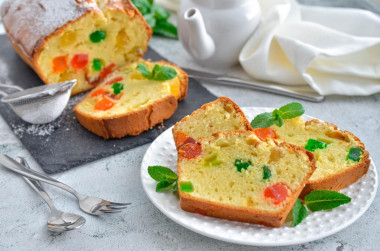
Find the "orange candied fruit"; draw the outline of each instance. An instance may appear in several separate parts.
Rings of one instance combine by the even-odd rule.
[[[107,110],[111,109],[114,105],[115,103],[113,101],[106,97],[103,97],[102,99],[95,104],[94,109],[97,110]]]
[[[68,69],[67,60],[67,55],[63,56],[60,56],[56,57],[52,60],[53,68],[53,72],[57,74],[62,73],[66,70]]]
[[[72,59],[71,61],[71,65],[75,70],[79,70],[85,68],[89,61],[89,58],[87,54],[75,54]]]
[[[93,97],[99,96],[102,95],[108,94],[109,92],[103,89],[98,89],[94,91],[93,91],[90,96]]]
[[[202,154],[202,148],[200,144],[198,143],[186,143],[180,147],[179,151],[178,151],[181,156],[188,159],[195,158]]]
[[[178,131],[175,136],[175,141],[177,146],[181,146],[187,139],[188,138],[188,134],[182,131]]]
[[[119,76],[120,77],[116,77],[106,82],[106,85],[110,85],[116,82],[122,81],[123,79],[123,77]]]
[[[274,138],[276,138],[276,134],[274,130],[270,128],[258,128],[260,129],[255,129],[254,132],[257,136],[258,137],[262,140],[264,140],[268,138],[276,139]]]
[[[103,79],[107,77],[110,73],[112,73],[116,65],[113,63],[103,68],[99,75],[99,78]]]
[[[271,200],[273,204],[277,205],[284,201],[287,197],[288,195],[289,187],[285,184],[280,183],[276,183],[272,185],[267,187],[264,191],[264,197]]]

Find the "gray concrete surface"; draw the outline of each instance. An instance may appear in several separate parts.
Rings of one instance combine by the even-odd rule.
[[[153,250],[273,250],[277,248],[259,248],[232,244],[212,239],[193,232],[173,222],[160,212],[149,200],[143,190],[140,180],[140,164],[144,154],[149,145],[139,147],[53,176],[53,177],[74,187],[79,191],[116,201],[125,201],[134,203],[129,209],[122,213],[110,216],[94,217],[83,214],[77,206],[76,200],[69,194],[52,187],[47,187],[58,208],[68,211],[84,215],[88,221],[83,228],[56,236],[49,233],[45,225],[49,212],[48,208],[35,192],[31,190],[21,178],[6,170],[0,170],[0,250]],[[329,97],[322,103],[313,103],[302,101],[307,114],[336,124],[343,129],[353,132],[364,142],[376,165],[380,165],[380,94],[367,97],[347,97],[335,96]],[[282,247],[281,250],[379,250],[380,216],[380,201],[377,196],[368,211],[355,223],[330,237],[296,246]],[[295,99],[246,89],[226,87],[209,84],[204,84],[213,94],[227,96],[236,101],[241,107],[248,106],[278,107]],[[199,68],[183,50],[179,42],[156,37],[151,40],[151,46],[174,63],[188,67]],[[0,117],[0,153],[7,154],[13,157],[20,156],[26,157],[32,168],[40,169],[4,121]],[[231,74],[236,74],[240,72],[237,67]]]

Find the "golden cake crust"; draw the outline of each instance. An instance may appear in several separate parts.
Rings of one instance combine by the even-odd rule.
[[[172,116],[177,108],[177,98],[173,95],[169,95],[161,100],[158,100],[149,107],[136,111],[129,112],[123,115],[112,117],[114,118],[95,118],[82,113],[77,110],[75,105],[74,109],[77,118],[81,125],[93,133],[106,139],[113,138],[120,138],[129,135],[137,135],[149,129],[155,125]]]
[[[246,119],[245,115],[240,108],[235,102],[228,98],[223,96],[221,96],[216,100],[203,105],[202,106],[202,107],[192,112],[191,115],[185,117],[174,125],[172,132],[177,149],[179,145],[177,137],[178,125],[186,121],[192,116],[197,113],[201,110],[205,110],[210,106],[218,102],[222,102],[230,104],[234,109],[236,113],[240,115],[241,120],[244,126],[246,131],[253,131],[253,129],[250,124],[248,120]]]
[[[338,127],[334,124],[327,122],[323,122],[333,127],[336,131],[336,137],[340,137],[345,138],[344,134],[348,134],[354,138],[359,144],[363,151],[363,155],[361,161],[355,165],[338,173],[325,178],[317,180],[309,181],[306,185],[300,196],[303,197],[312,191],[317,190],[331,190],[338,191],[349,186],[357,181],[364,175],[367,173],[370,165],[369,152],[365,150],[365,146],[360,140],[360,139],[350,132],[346,131],[338,130]],[[321,121],[315,119],[305,122],[305,126],[309,125],[313,123],[321,124]]]
[[[250,208],[238,207],[215,202],[208,201],[203,199],[192,197],[189,193],[179,192],[180,201],[180,205],[182,209],[189,212],[201,214],[201,215],[215,217],[229,220],[259,224],[271,227],[281,227],[286,219],[293,206],[293,203],[288,203],[280,212],[274,213],[251,209]],[[284,146],[293,150],[306,154],[310,162],[310,172],[306,175],[301,184],[292,194],[288,201],[295,201],[298,197],[309,179],[316,168],[314,155],[306,150],[294,145],[283,142],[279,144],[274,141],[279,146]],[[224,135],[230,133],[244,133],[250,135],[250,131],[231,131],[229,132],[219,132],[214,135],[214,137]],[[177,165],[179,178],[180,176],[181,178],[182,168],[180,164],[183,158],[179,153]],[[205,138],[200,140],[206,140]]]
[[[157,100],[151,105],[142,109],[115,116],[99,118],[81,112],[78,107],[82,101],[90,97],[91,93],[88,93],[79,103],[75,105],[74,110],[77,118],[81,125],[93,133],[106,139],[113,138],[120,138],[129,135],[133,136],[138,135],[158,124],[171,117],[176,110],[178,105],[178,100],[181,100],[185,98],[187,94],[188,84],[188,75],[181,69],[175,65],[165,61],[154,62],[163,65],[167,65],[176,69],[180,82],[180,96],[178,99],[172,94],[169,95],[159,100]]]

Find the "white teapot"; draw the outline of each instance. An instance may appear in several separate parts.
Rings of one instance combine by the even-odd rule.
[[[238,55],[243,46],[259,24],[261,15],[261,10],[257,0],[182,0],[180,6],[178,13],[178,31],[180,40],[185,48],[194,58],[200,64],[212,68],[217,68],[222,69],[230,67],[238,62]]]

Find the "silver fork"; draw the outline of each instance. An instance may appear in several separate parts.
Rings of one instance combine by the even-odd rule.
[[[131,203],[117,203],[108,201],[100,198],[89,196],[84,195],[79,193],[72,188],[67,185],[56,180],[44,174],[38,172],[31,169],[27,169],[23,166],[8,156],[6,155],[0,154],[0,165],[12,171],[34,180],[36,180],[50,184],[56,186],[69,192],[75,196],[78,199],[81,210],[89,214],[94,215],[99,215],[113,213],[121,212],[121,210],[126,208]]]

